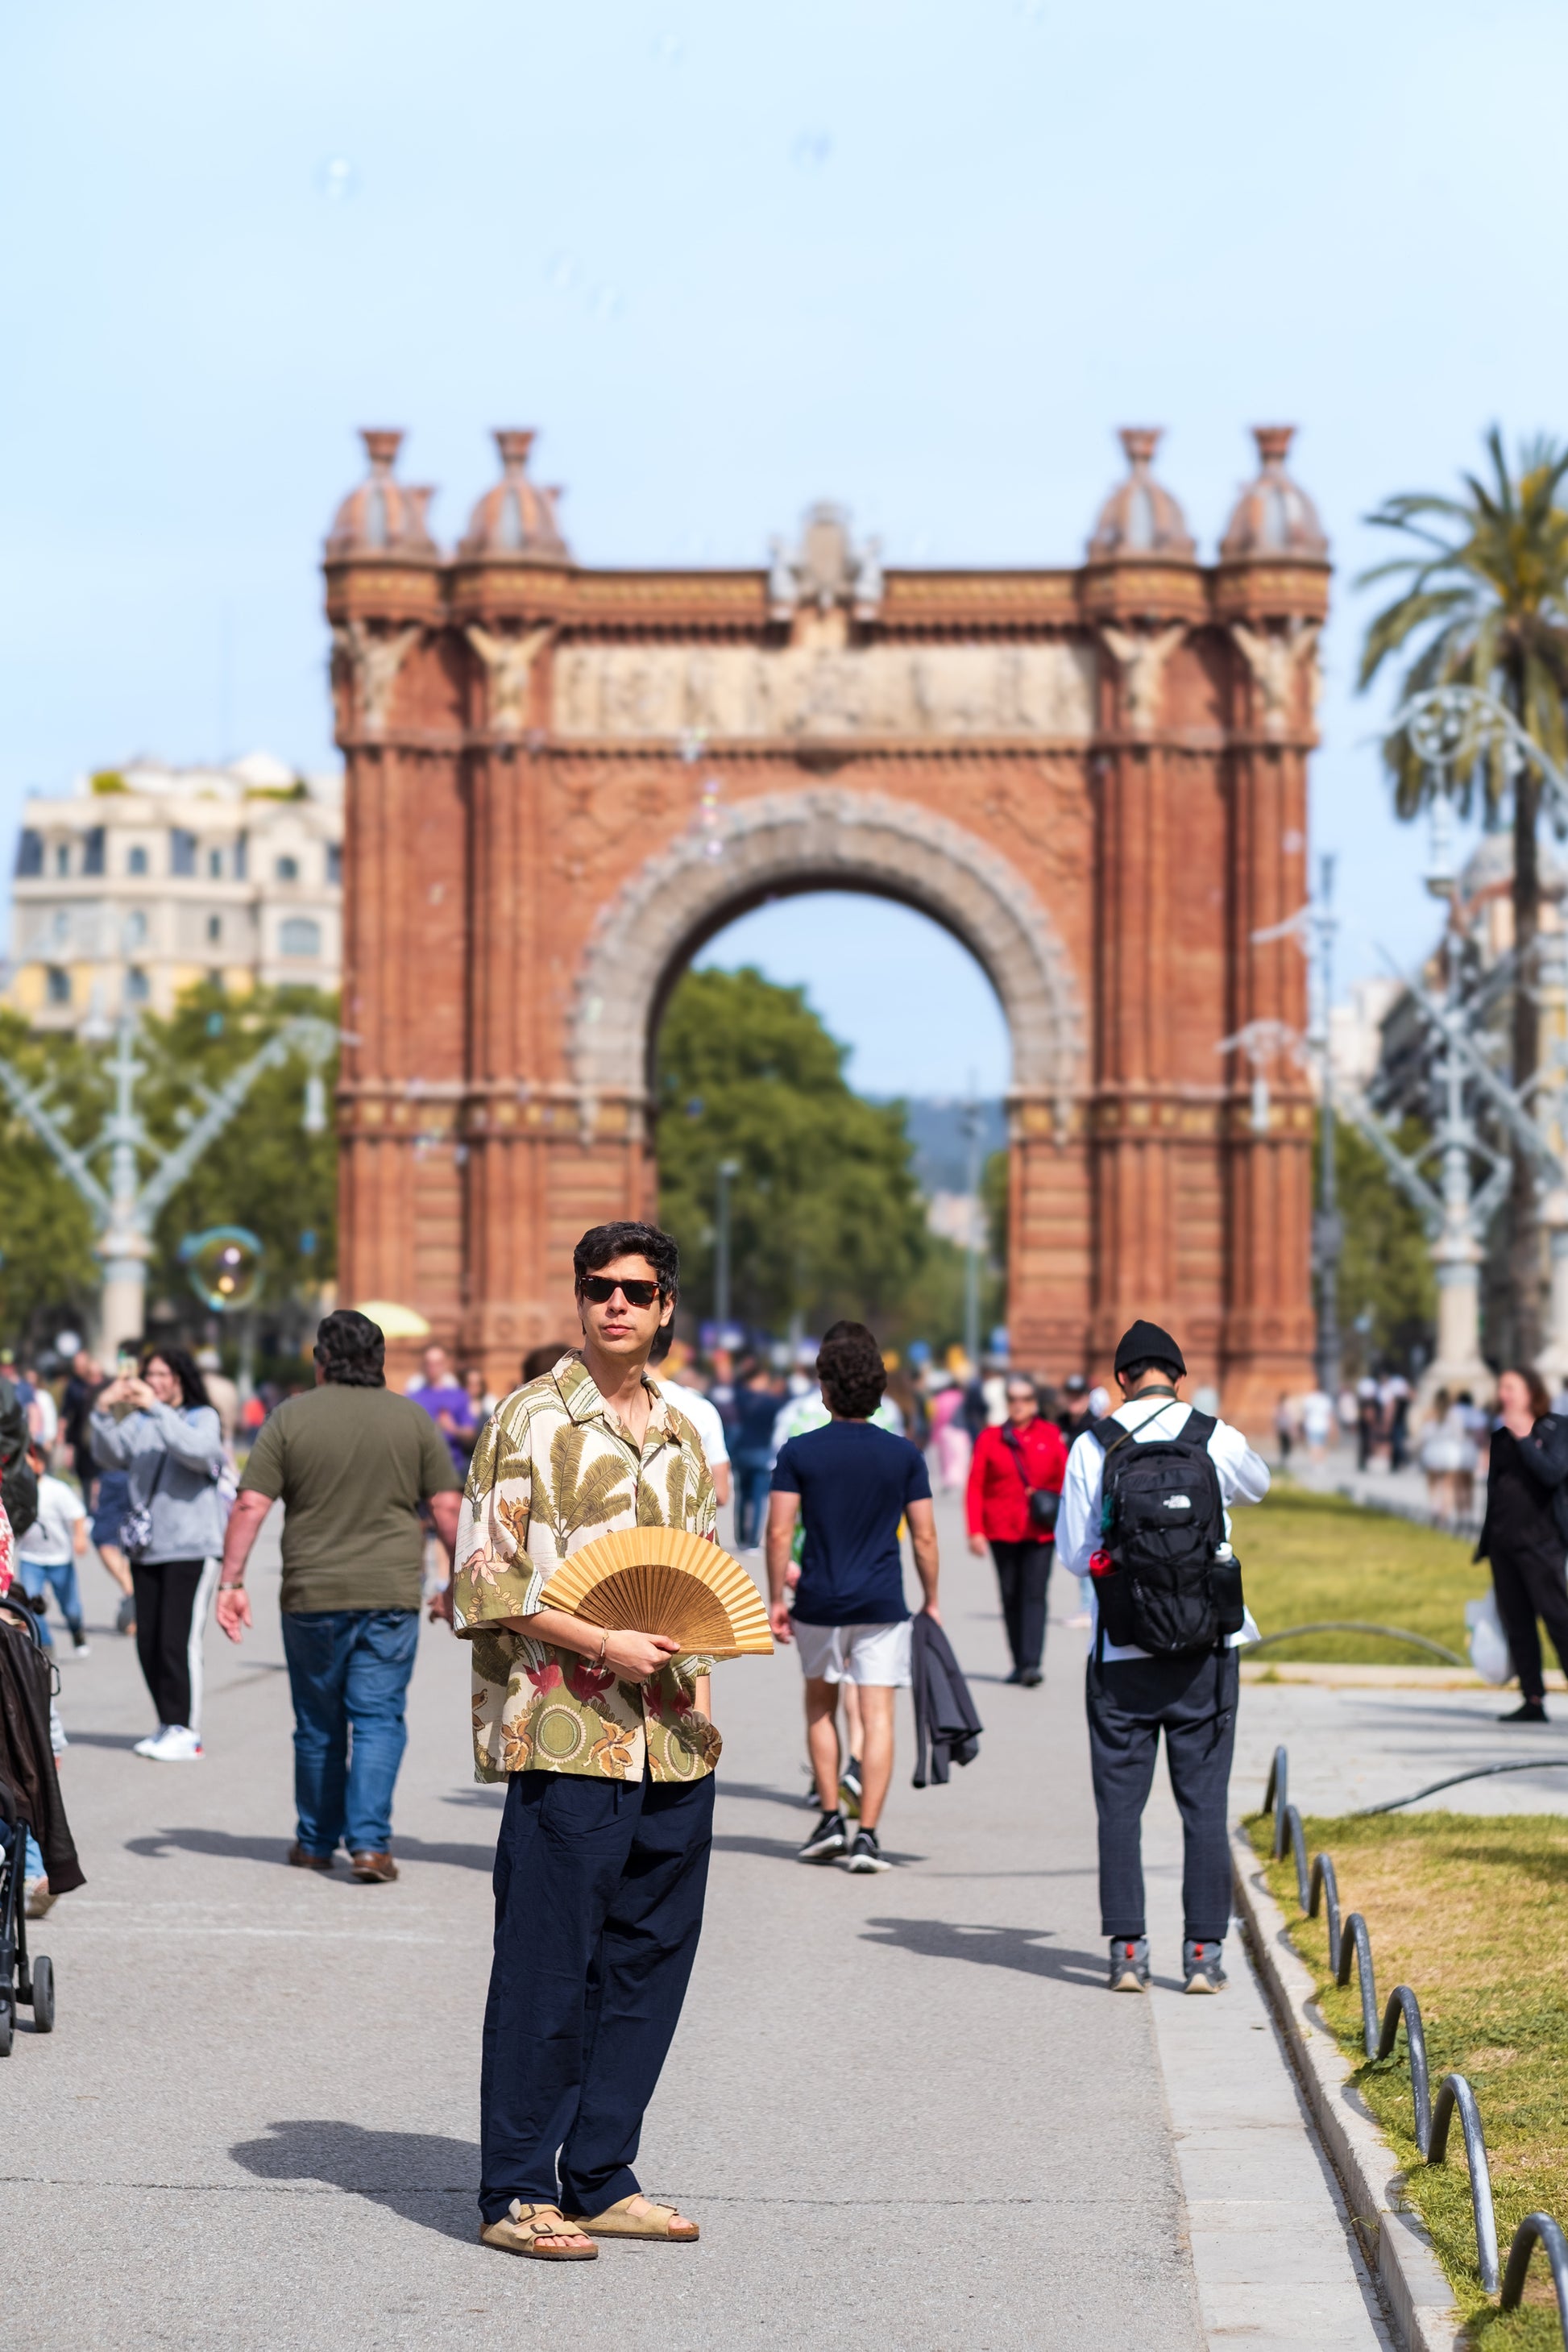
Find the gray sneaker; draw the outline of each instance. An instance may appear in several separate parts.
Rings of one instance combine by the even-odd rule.
[[[1110,1940],[1109,1987],[1112,1991],[1142,1993],[1148,1987],[1150,1980],[1149,1948],[1147,1937],[1134,1938],[1114,1937]]]
[[[860,1827],[848,1851],[839,1858],[843,1867],[850,1872],[861,1874],[884,1872],[891,1866],[887,1857],[882,1854],[875,1830]]]
[[[1226,1986],[1227,1979],[1221,1962],[1222,1944],[1217,1941],[1198,1941],[1188,1938],[1183,1946],[1183,1968],[1185,1993],[1199,1995],[1215,1994]]]

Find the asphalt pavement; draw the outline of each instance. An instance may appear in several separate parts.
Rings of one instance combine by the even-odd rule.
[[[795,1863],[805,1827],[798,1663],[791,1653],[719,1668],[714,1709],[726,1738],[705,1935],[681,2028],[645,2128],[641,2179],[700,2221],[700,2246],[606,2245],[595,2263],[547,2267],[477,2243],[477,2063],[489,1936],[489,1874],[501,1793],[471,1780],[466,1651],[439,1627],[423,1633],[395,1822],[400,1883],[374,1888],[289,1870],[291,1720],[278,1630],[275,1524],[264,1535],[252,1580],[258,1626],[237,1652],[210,1629],[204,1759],[158,1767],[130,1752],[149,1722],[132,1645],[113,1636],[108,1580],[87,1570],[91,1657],[63,1662],[64,1788],[89,1879],[34,1934],[57,1964],[59,2023],[47,2040],[23,2029],[0,2073],[0,2157],[10,2249],[0,2293],[6,2341],[33,2347],[468,2346],[492,2330],[526,2345],[558,2328],[635,2352],[679,2341],[899,2352],[1145,2345],[1170,2352],[1244,2336],[1268,2350],[1384,2340],[1274,2034],[1235,1945],[1233,1995],[1202,2003],[1179,1997],[1174,1821],[1162,1775],[1149,1839],[1157,1998],[1113,2000],[1105,1990],[1081,1695],[1082,1636],[1053,1622],[1043,1690],[1009,1688],[988,1566],[967,1556],[944,1501],[944,1613],[986,1724],[980,1759],[945,1788],[912,1790],[908,1713],[883,1842],[899,1866],[871,1878]]]

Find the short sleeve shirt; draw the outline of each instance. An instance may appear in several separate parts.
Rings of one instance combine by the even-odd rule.
[[[64,1482],[47,1475],[38,1479],[37,1517],[20,1540],[17,1548],[20,1557],[37,1565],[64,1565],[72,1559],[75,1523],[86,1517],[84,1507],[77,1495]]]
[[[424,1542],[420,1501],[459,1486],[443,1437],[429,1416],[410,1400],[389,1391],[327,1382],[281,1402],[264,1423],[247,1460],[240,1491],[284,1500],[282,1610],[288,1613],[367,1610],[416,1610],[420,1605]]]
[[[795,1594],[795,1614],[801,1622],[829,1625],[900,1622],[910,1615],[904,1596],[899,1528],[909,1503],[931,1496],[925,1458],[911,1443],[863,1421],[830,1421],[827,1425],[790,1440],[780,1451],[773,1475],[773,1491],[798,1495],[805,1528],[801,1578]]]
[[[494,1781],[531,1769],[623,1780],[688,1781],[711,1772],[721,1746],[719,1733],[695,1706],[695,1685],[712,1660],[682,1654],[642,1685],[627,1683],[580,1654],[531,1639],[495,1621],[534,1614],[552,1571],[582,1546],[611,1531],[672,1526],[711,1538],[716,1520],[714,1488],[702,1447],[689,1423],[647,1381],[651,1411],[641,1447],[606,1405],[580,1357],[574,1353],[500,1402],[476,1445],[459,1526],[454,1599],[454,1627],[472,1643],[476,1777]]]

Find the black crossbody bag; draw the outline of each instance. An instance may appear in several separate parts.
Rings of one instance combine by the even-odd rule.
[[[1060,1502],[1060,1494],[1051,1489],[1035,1486],[1030,1483],[1025,1465],[1022,1444],[1016,1430],[1009,1424],[1001,1429],[1002,1439],[1014,1458],[1027,1496],[1031,1527],[1038,1536],[1053,1533],[1057,1524]]]

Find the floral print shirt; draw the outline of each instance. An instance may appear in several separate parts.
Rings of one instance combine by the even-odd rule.
[[[483,1781],[533,1769],[625,1780],[689,1781],[712,1770],[721,1747],[721,1736],[696,1706],[695,1685],[712,1660],[683,1654],[646,1684],[629,1684],[580,1654],[509,1631],[495,1621],[534,1613],[550,1574],[570,1553],[607,1532],[644,1526],[676,1526],[712,1538],[717,1505],[706,1458],[695,1432],[644,1376],[652,1408],[641,1449],[605,1402],[579,1354],[570,1352],[544,1375],[501,1401],[474,1451],[459,1522],[454,1591],[454,1628],[472,1643],[476,1774]]]

